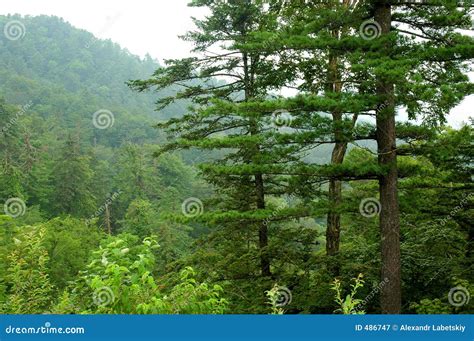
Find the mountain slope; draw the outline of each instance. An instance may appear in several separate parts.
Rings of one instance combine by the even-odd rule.
[[[90,123],[93,113],[101,109],[111,111],[114,115],[114,127],[132,131],[139,127],[145,130],[138,135],[156,136],[157,132],[149,129],[153,122],[158,118],[176,114],[181,111],[179,105],[174,105],[158,113],[154,112],[157,94],[138,94],[128,88],[125,82],[131,79],[149,77],[159,65],[149,57],[141,59],[111,41],[98,40],[89,32],[75,28],[60,18],[47,16],[27,17],[16,16],[0,16],[0,27],[2,31],[7,23],[17,21],[24,26],[24,36],[16,40],[11,40],[4,34],[0,35],[0,97],[4,97],[8,103],[19,105],[32,104],[30,110],[35,111],[44,118],[55,116],[62,128],[73,128],[79,125],[92,131],[94,128]],[[115,145],[125,136],[116,132],[118,136],[109,136]],[[114,132],[113,126],[106,134]]]

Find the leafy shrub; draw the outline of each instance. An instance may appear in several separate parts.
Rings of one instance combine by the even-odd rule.
[[[153,237],[146,237],[141,244],[137,244],[137,237],[129,234],[122,234],[115,237],[110,237],[98,250],[93,253],[92,260],[71,289],[63,294],[55,309],[55,313],[89,313],[112,314],[186,314],[223,313],[227,305],[226,300],[220,297],[222,289],[218,286],[211,287],[204,283],[199,283],[193,278],[195,274],[192,268],[186,268],[180,272],[178,284],[167,290],[155,280],[152,274],[154,263],[153,250],[159,247]]]
[[[47,265],[49,261],[49,257],[47,252],[43,245],[45,233],[45,228],[32,228],[18,237],[22,239],[14,239],[16,246],[15,250],[8,256],[9,265],[6,278],[8,298],[2,308],[2,312],[13,314],[35,314],[47,312],[51,304],[53,288],[50,281],[47,269]]]
[[[335,301],[340,308],[336,309],[335,312],[340,312],[343,314],[365,314],[365,312],[356,308],[363,300],[355,298],[355,297],[359,288],[362,288],[364,284],[363,275],[359,273],[358,277],[353,279],[354,283],[351,286],[351,290],[344,300],[342,299],[343,293],[342,294],[341,282],[337,279],[335,279],[331,288],[335,291]]]

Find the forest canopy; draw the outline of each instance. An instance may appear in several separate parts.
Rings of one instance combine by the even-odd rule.
[[[0,132],[0,295],[0,314],[366,314],[391,313],[424,314],[473,314],[474,272],[473,118],[456,128],[447,125],[447,115],[474,91],[471,81],[474,50],[470,7],[451,1],[435,1],[429,6],[380,1],[310,1],[192,0],[188,6],[208,9],[208,16],[194,20],[195,27],[181,38],[193,44],[189,57],[158,62],[148,55],[142,59],[108,40],[101,40],[55,16],[0,16]]]

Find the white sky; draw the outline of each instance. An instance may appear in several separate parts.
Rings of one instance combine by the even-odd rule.
[[[161,62],[165,59],[188,57],[192,45],[179,39],[178,36],[193,28],[191,16],[202,17],[205,13],[204,9],[191,8],[187,6],[188,0],[3,0],[0,9],[0,14],[45,15],[55,15],[63,18],[74,26],[92,32],[96,37],[110,39],[135,54],[143,56],[147,53]],[[470,96],[461,105],[454,109],[448,117],[449,124],[458,127],[463,121],[467,122],[468,117],[473,116],[474,96]]]
[[[74,26],[92,32],[97,38],[109,38],[135,54],[143,56],[147,53],[161,62],[163,59],[183,57],[189,55],[188,51],[192,46],[188,43],[182,41],[177,36],[183,34],[194,26],[190,16],[202,16],[203,9],[191,8],[187,6],[188,0],[3,0],[0,9],[0,13],[4,14],[55,15],[63,18]]]

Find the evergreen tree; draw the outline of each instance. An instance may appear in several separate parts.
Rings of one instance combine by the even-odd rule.
[[[387,172],[380,177],[380,199],[382,203],[380,218],[382,261],[382,278],[389,278],[388,285],[384,287],[381,293],[381,304],[383,313],[401,313],[401,268],[399,244],[399,212],[397,192],[397,184],[398,176],[397,167],[395,111],[397,107],[405,106],[410,117],[423,117],[428,123],[444,122],[446,114],[466,96],[471,93],[473,88],[465,74],[467,64],[474,56],[474,46],[472,38],[456,31],[463,28],[470,28],[469,6],[458,9],[458,1],[434,1],[430,5],[413,6],[409,5],[393,6],[389,0],[371,2],[364,8],[380,27],[380,38],[370,41],[369,47],[373,53],[366,59],[369,64],[378,65],[368,69],[374,73],[373,88],[379,99],[376,117],[379,164],[387,168]],[[438,67],[432,68],[434,62]]]
[[[24,175],[21,163],[20,155],[22,146],[20,134],[19,122],[20,116],[19,114],[20,110],[6,104],[4,100],[0,98],[0,121],[2,125],[0,129],[0,182],[2,186],[0,189],[0,197],[5,201],[10,198],[15,197],[21,197],[23,194],[23,184]]]
[[[192,1],[191,6],[208,6],[213,14],[204,20],[194,20],[198,30],[188,33],[184,38],[196,44],[193,52],[199,53],[201,57],[167,61],[168,67],[158,69],[151,80],[130,82],[131,86],[140,91],[152,88],[164,89],[174,85],[182,86],[176,95],[159,100],[159,109],[177,100],[188,99],[195,103],[191,112],[158,125],[177,137],[170,141],[163,151],[179,148],[218,149],[226,151],[222,159],[201,167],[204,177],[221,191],[227,201],[219,205],[221,223],[232,230],[240,228],[243,220],[250,228],[256,228],[260,262],[260,274],[267,277],[271,275],[267,219],[269,212],[266,208],[266,196],[273,194],[279,195],[285,192],[284,186],[272,180],[272,175],[264,173],[264,166],[274,163],[289,163],[296,152],[293,147],[280,147],[274,150],[271,138],[276,128],[270,126],[271,113],[237,111],[234,104],[265,101],[269,90],[277,88],[281,81],[272,72],[272,61],[266,58],[265,53],[241,51],[238,46],[251,40],[251,33],[260,26],[273,27],[271,16],[266,17],[264,4],[251,1],[203,1]],[[204,214],[200,220],[214,221],[219,215],[219,211],[208,215]],[[220,52],[211,51],[222,47]]]
[[[50,204],[53,208],[53,213],[57,215],[65,214],[69,214],[76,217],[86,217],[93,213],[95,200],[90,187],[93,174],[90,168],[90,159],[85,155],[81,154],[79,142],[77,138],[69,135],[61,151],[61,153],[55,164],[51,174],[51,178],[53,189]]]

